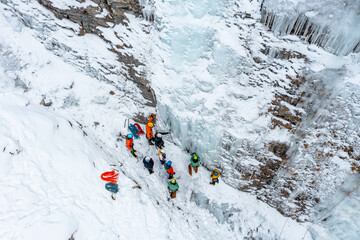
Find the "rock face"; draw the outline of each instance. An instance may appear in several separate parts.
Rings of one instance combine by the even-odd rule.
[[[143,96],[147,101],[146,105],[152,107],[156,107],[156,99],[154,93],[149,84],[143,72],[139,72],[135,69],[143,64],[137,59],[130,55],[117,51],[118,46],[115,46],[109,41],[104,38],[101,31],[97,27],[101,26],[102,27],[108,28],[110,23],[111,25],[116,24],[127,24],[125,20],[127,20],[125,13],[129,13],[139,17],[142,13],[142,8],[137,0],[94,0],[93,2],[99,6],[90,6],[78,8],[62,9],[53,6],[52,2],[48,0],[38,0],[39,3],[54,13],[55,16],[60,19],[67,19],[80,25],[80,31],[79,35],[84,35],[87,33],[96,34],[112,46],[109,50],[110,50],[118,55],[118,61],[124,64],[128,72],[126,79],[134,82],[139,88]],[[109,13],[103,18],[96,17],[105,11]]]
[[[130,13],[135,15],[136,16],[141,15],[142,13],[142,8],[137,0],[108,0],[107,3],[109,7],[110,7],[112,12],[115,16],[119,16],[124,17],[124,12]],[[98,2],[102,2],[101,0]],[[102,1],[105,2],[107,1]]]

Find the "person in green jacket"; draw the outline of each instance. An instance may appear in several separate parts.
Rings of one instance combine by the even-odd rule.
[[[170,197],[173,198],[177,197],[176,196],[176,194],[177,190],[178,192],[179,186],[175,179],[172,179],[172,180],[168,182],[168,188],[170,193]]]
[[[195,153],[193,153],[191,157],[189,167],[189,171],[190,175],[192,175],[191,171],[191,167],[194,168],[196,174],[198,172],[198,168],[200,164],[200,157]]]

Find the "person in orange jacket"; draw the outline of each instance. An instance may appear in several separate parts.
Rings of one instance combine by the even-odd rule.
[[[160,149],[158,153],[159,155],[159,159],[162,165],[164,165],[166,161],[166,154],[164,150],[162,149]]]
[[[153,125],[152,121],[154,117],[154,114],[151,114],[150,118],[146,126],[146,136],[150,145],[154,145],[153,141],[154,139],[153,135],[153,131],[154,123]]]
[[[126,138],[126,147],[130,150],[132,155],[136,158],[137,158],[137,155],[135,153],[138,151],[134,150],[133,145],[133,136],[132,134],[128,134]]]
[[[214,184],[219,183],[219,179],[218,179],[220,175],[220,174],[219,170],[215,169],[214,169],[211,174],[210,176],[212,180],[213,181],[209,183],[212,185],[216,185]]]

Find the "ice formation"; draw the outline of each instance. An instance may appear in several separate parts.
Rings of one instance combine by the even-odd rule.
[[[256,198],[262,199],[288,214],[300,208],[291,201],[300,198],[300,203],[307,203],[302,192],[321,193],[321,200],[312,219],[298,218],[315,222],[304,239],[337,239],[317,224],[324,225],[340,238],[350,239],[359,234],[358,225],[346,223],[358,219],[357,213],[359,194],[355,192],[330,214],[326,213],[358,183],[343,184],[351,166],[344,150],[327,162],[315,163],[313,155],[302,148],[290,163],[297,166],[289,170],[281,167],[273,181],[268,175],[274,174],[266,163],[283,161],[277,150],[288,144],[297,149],[303,145],[302,139],[314,144],[307,149],[317,148],[319,140],[326,142],[330,139],[323,135],[328,132],[338,135],[340,144],[344,142],[344,131],[338,134],[337,130],[353,128],[355,124],[348,121],[359,116],[354,87],[350,84],[346,87],[347,95],[337,96],[312,107],[319,112],[308,117],[300,130],[318,131],[324,134],[317,138],[310,134],[301,139],[291,139],[288,130],[268,128],[273,119],[289,127],[293,131],[299,130],[295,120],[272,115],[269,111],[280,94],[288,99],[292,98],[290,83],[298,84],[304,69],[315,71],[310,80],[328,85],[323,89],[314,83],[311,93],[314,99],[320,93],[325,95],[340,81],[352,76],[351,82],[358,81],[349,66],[357,67],[356,53],[346,58],[341,58],[299,41],[297,37],[277,38],[260,23],[260,1],[179,0],[175,1],[140,0],[144,19],[126,13],[126,25],[116,25],[110,28],[98,27],[102,38],[89,34],[77,36],[79,26],[65,19],[59,20],[35,1],[22,0],[15,3],[2,1],[0,18],[3,34],[0,38],[0,89],[1,147],[7,147],[0,155],[6,160],[1,162],[0,177],[10,176],[14,179],[19,175],[26,179],[48,180],[46,184],[32,186],[33,182],[11,183],[22,186],[22,196],[5,181],[0,181],[3,192],[0,196],[2,217],[0,237],[20,239],[28,233],[33,236],[44,226],[58,227],[59,237],[67,238],[74,234],[75,239],[114,239],[120,236],[126,238],[183,239],[206,239],[210,236],[231,239],[253,238],[272,239],[302,239],[306,230],[304,225],[286,217]],[[175,202],[167,201],[162,166],[156,164],[155,175],[146,176],[140,163],[128,155],[119,134],[127,131],[124,121],[140,112],[147,115],[150,111],[140,92],[125,70],[124,62],[118,62],[115,48],[127,57],[134,56],[145,65],[135,66],[146,73],[157,95],[157,127],[172,130],[165,138],[168,157],[174,163],[181,190]],[[268,0],[263,3],[263,19],[279,35],[311,31],[308,40],[340,55],[357,50],[357,26],[353,20],[359,18],[355,10],[348,9],[356,3],[347,0],[345,8],[350,14],[343,26],[353,27],[352,32],[336,23],[329,24],[329,18],[336,19],[339,15],[327,16],[330,7],[315,11],[320,3]],[[108,197],[99,178],[100,173],[109,169],[109,163],[120,163],[123,174],[119,197],[115,203]],[[183,150],[199,153],[203,162],[198,175],[191,177],[186,173],[190,153]],[[69,176],[76,166],[83,167],[87,181],[80,179],[77,186],[71,180],[57,184],[58,180]],[[209,172],[213,167],[222,167],[223,172],[220,185],[215,188],[208,184]],[[33,203],[40,202],[41,195],[53,189],[60,189],[54,194],[41,199],[43,206],[23,217],[23,209],[15,209],[19,204],[30,210]],[[289,198],[283,197],[275,188],[285,181],[288,174],[292,178],[294,190],[289,193]],[[302,116],[308,110],[283,102],[274,106]],[[154,149],[148,147],[145,138],[135,143],[140,153],[157,157]],[[54,104],[49,110],[37,104],[44,93],[53,98]],[[257,190],[255,197],[241,191],[248,185]],[[319,170],[309,171],[313,165],[324,167],[322,176],[313,175]],[[58,204],[69,212],[68,216],[56,215]],[[19,92],[26,97],[9,98],[6,92]],[[144,187],[140,192],[133,191],[134,179]],[[51,225],[46,220],[47,208],[53,212]],[[18,205],[12,205],[5,196],[8,191]],[[46,128],[27,121],[31,119],[46,123]],[[55,0],[55,6],[67,8],[63,1]],[[88,6],[91,1],[76,2],[76,6]],[[285,16],[297,16],[284,26]],[[344,40],[336,37],[337,32],[348,37]],[[57,139],[57,145],[52,145],[48,138]],[[162,226],[165,221],[169,225],[170,233]],[[49,155],[65,159],[63,164]],[[311,185],[313,179],[320,183],[316,188]],[[37,138],[26,140],[27,136],[45,136]],[[260,184],[249,185],[262,177]],[[89,213],[88,198],[93,199]],[[72,161],[72,154],[77,155],[78,161]],[[348,143],[359,142],[355,136]],[[331,153],[331,149],[324,147],[324,153]],[[35,143],[39,146],[37,150],[30,147]],[[56,168],[65,169],[54,175]],[[331,105],[330,109],[322,109],[323,105]],[[337,2],[331,6],[344,7]],[[332,30],[323,34],[331,24]],[[73,149],[70,155],[64,148]],[[33,225],[33,216],[39,221]],[[88,225],[81,218],[91,221]],[[38,155],[47,156],[39,160]]]
[[[262,7],[262,15],[261,22],[265,24],[271,31],[278,35],[294,34],[302,37],[305,41],[322,47],[329,52],[339,55],[347,55],[350,53],[360,51],[360,2],[356,0],[337,0],[315,1],[310,0],[300,1],[268,0],[264,0]]]

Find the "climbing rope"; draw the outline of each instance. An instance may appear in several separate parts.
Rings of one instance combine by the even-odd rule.
[[[279,235],[279,240],[281,236],[286,224],[287,224],[287,223],[289,219],[289,217],[288,217],[283,226],[281,231]]]
[[[333,211],[336,207],[348,197],[355,191],[360,187],[360,182],[353,190],[348,193],[339,201],[324,214],[315,221],[312,223],[310,227],[311,227],[318,222],[325,216],[329,213]],[[304,239],[306,235],[309,230],[309,229],[308,227],[302,239],[303,240],[304,240]]]
[[[328,211],[322,216],[319,218],[314,222],[312,224],[310,227],[311,227],[321,219],[327,214],[330,212],[344,200],[353,192],[356,191],[357,187],[358,189],[360,185],[360,182],[356,187],[341,200],[336,204]],[[360,125],[360,120],[358,123],[345,140],[347,140],[357,129]],[[335,153],[334,153],[332,157],[328,158],[329,162],[333,157],[335,157],[338,152],[341,149],[337,149]],[[282,230],[281,230],[279,238],[280,238],[281,235],[286,224],[287,224],[287,220],[283,226]],[[304,239],[306,235],[309,230],[309,228],[308,228],[303,237],[302,240]],[[285,172],[281,177],[283,177],[286,173],[288,171],[289,167],[288,167]],[[317,181],[319,179],[320,175],[320,173],[315,180],[313,181]],[[323,160],[325,161],[326,159],[324,156]]]
[[[105,172],[102,174],[101,175],[101,179],[105,181],[113,183],[117,183],[118,177],[119,177],[119,173],[116,173],[115,170],[111,170],[113,171]]]

